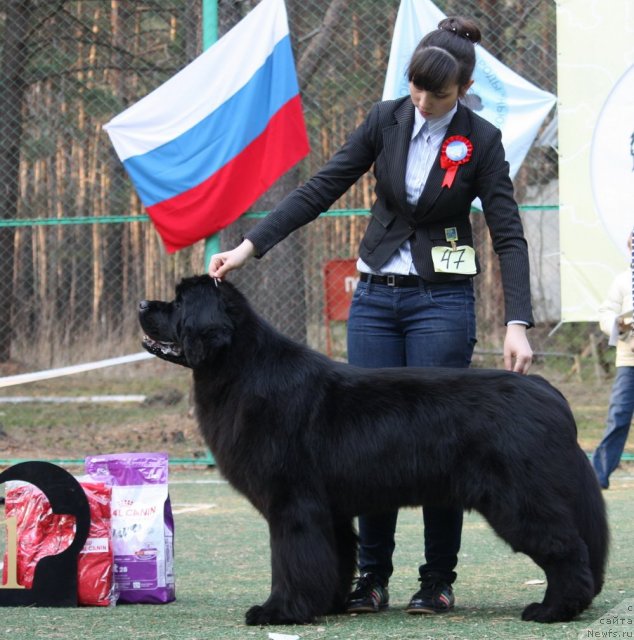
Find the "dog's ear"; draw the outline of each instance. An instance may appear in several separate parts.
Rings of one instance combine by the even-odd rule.
[[[202,295],[199,289],[197,297],[187,295],[183,297],[181,308],[181,321],[180,325],[181,343],[185,357],[190,367],[196,368],[204,363],[213,359],[222,349],[230,344],[233,336],[234,325],[220,296],[216,295]]]

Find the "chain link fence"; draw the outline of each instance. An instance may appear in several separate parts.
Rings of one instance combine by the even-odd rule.
[[[4,0],[0,10],[1,45],[0,138],[0,362],[18,361],[28,367],[55,366],[136,351],[140,342],[136,313],[138,299],[171,296],[178,278],[203,271],[203,244],[167,256],[101,126],[191,61],[202,51],[202,0]],[[219,235],[222,248],[233,247],[254,220],[315,170],[337,149],[381,94],[399,0],[286,0],[311,149],[310,155],[274,185],[244,217]],[[325,216],[291,236],[263,258],[231,277],[264,315],[286,334],[341,357],[345,355],[340,318],[326,302],[325,268],[344,288],[350,285],[348,270],[337,275],[337,264],[347,270],[367,223],[366,212],[372,201],[373,183],[369,175],[361,179]],[[437,0],[437,6],[447,14],[472,15],[481,25],[484,46],[502,62],[541,88],[556,93],[555,6],[551,0]],[[558,319],[557,157],[547,142],[534,145],[514,183],[531,246],[537,316],[543,323]],[[473,215],[484,272],[477,280],[480,344],[499,345],[503,313],[498,274],[482,216]],[[221,36],[258,3],[254,0],[219,0],[218,25]]]

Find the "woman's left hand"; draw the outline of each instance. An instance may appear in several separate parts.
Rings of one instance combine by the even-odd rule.
[[[506,370],[526,374],[532,362],[533,352],[526,334],[527,326],[522,324],[508,324],[504,344],[504,364]]]

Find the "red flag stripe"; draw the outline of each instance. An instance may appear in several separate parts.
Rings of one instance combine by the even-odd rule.
[[[284,173],[294,165],[310,151],[304,123],[301,101],[299,95],[286,103],[271,119],[265,130],[236,157],[199,185],[185,192],[147,208],[148,213],[153,221],[169,253],[179,250],[215,233],[233,222]]]

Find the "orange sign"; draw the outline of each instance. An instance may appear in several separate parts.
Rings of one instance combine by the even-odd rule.
[[[325,276],[326,302],[326,321],[343,321],[347,320],[351,301],[359,279],[358,273],[356,267],[357,259],[336,259],[326,263],[324,272]]]

